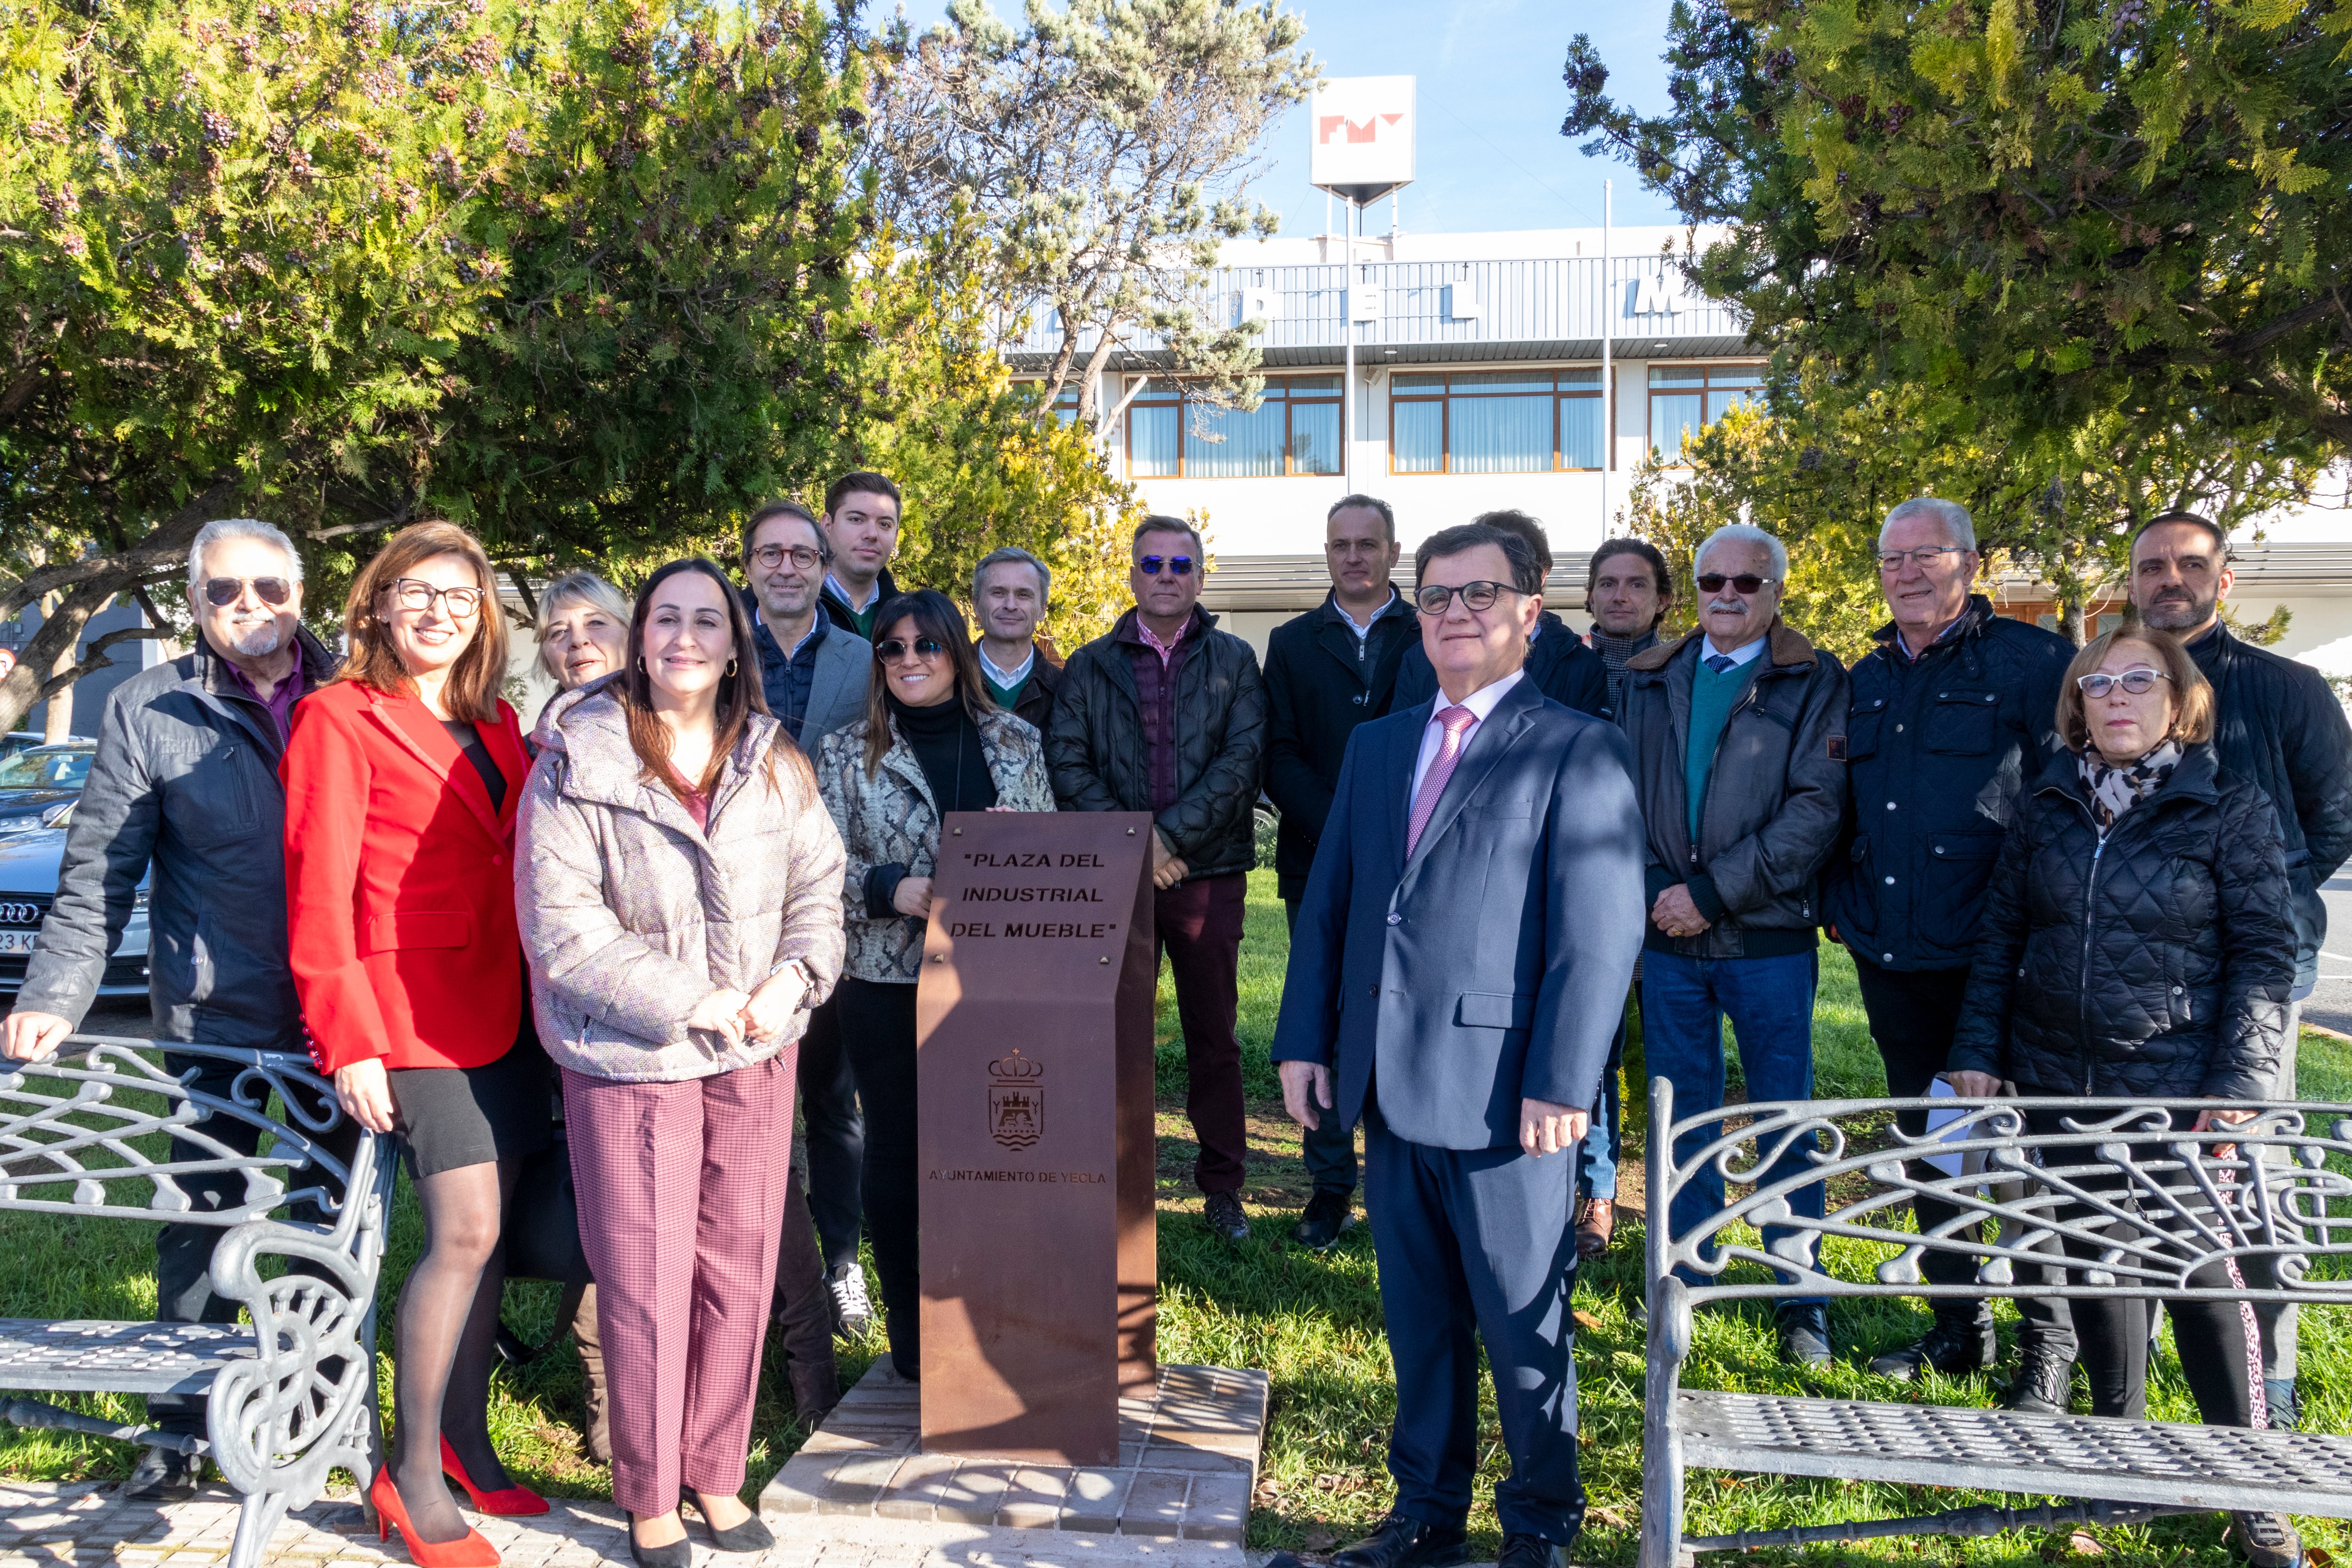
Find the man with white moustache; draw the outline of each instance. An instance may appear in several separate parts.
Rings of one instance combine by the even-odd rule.
[[[226,1098],[236,1067],[172,1052],[173,1041],[304,1053],[304,1030],[289,968],[282,837],[285,794],[278,773],[296,702],[332,677],[336,658],[301,625],[302,564],[292,541],[268,522],[233,518],[208,522],[196,535],[189,558],[188,599],[196,622],[193,650],[127,680],[113,692],[100,721],[98,751],[70,824],[55,903],[44,921],[15,1009],[0,1027],[0,1049],[18,1060],[46,1056],[83,1020],[151,868],[150,980],[152,1024],[172,1073],[195,1072],[192,1088]],[[237,1305],[212,1292],[209,1269],[218,1227],[165,1225],[157,1238],[159,1321],[233,1322]],[[121,1489],[130,1500],[168,1501],[194,1496],[202,1462],[170,1447],[150,1447]],[[202,1436],[206,1431],[204,1396],[160,1394],[147,1398],[150,1421],[165,1435]],[[241,1180],[184,1180],[191,1199],[211,1208],[243,1201]],[[253,1148],[258,1129],[207,1127],[211,1141]],[[347,1154],[358,1130],[348,1119],[325,1141]],[[174,1147],[174,1158],[210,1158],[214,1151]]]

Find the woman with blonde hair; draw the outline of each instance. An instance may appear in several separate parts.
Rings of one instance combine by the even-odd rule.
[[[583,570],[564,574],[547,584],[538,598],[537,639],[541,667],[565,692],[622,668],[632,611],[627,601],[613,584],[593,573]]]
[[[788,1186],[797,1042],[841,971],[843,847],[805,759],[766,710],[752,625],[738,594],[711,562],[689,557],[656,571],[637,598],[620,671],[554,699],[534,731],[540,751],[521,812],[520,844],[528,872],[515,891],[541,1036],[561,1068],[581,1232],[597,1282],[599,1329],[608,1376],[614,1499],[630,1513],[630,1553],[641,1568],[686,1568],[690,1553],[678,1508],[685,1490],[719,1551],[761,1552],[773,1539],[737,1495],[745,1480],[751,1415]]]
[[[403,1288],[394,1325],[395,1428],[391,1455],[369,1489],[384,1530],[396,1526],[420,1568],[486,1568],[499,1557],[451,1502],[442,1475],[458,1479],[482,1512],[543,1513],[546,1502],[509,1479],[489,1440],[486,1414],[502,1278],[500,1219],[522,1162],[551,1142],[545,1059],[530,1036],[514,903],[513,825],[527,771],[517,717],[500,699],[508,642],[490,564],[478,542],[452,523],[427,521],[402,530],[358,574],[345,613],[349,656],[333,681],[297,705],[283,767],[290,964],[318,1068],[332,1077],[343,1110],[369,1131],[398,1132],[425,1219],[425,1248]]]

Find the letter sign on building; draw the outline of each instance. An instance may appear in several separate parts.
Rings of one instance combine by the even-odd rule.
[[[1358,203],[1370,203],[1413,181],[1416,132],[1415,77],[1391,76],[1327,79],[1315,89],[1310,101],[1310,180],[1313,184]]]

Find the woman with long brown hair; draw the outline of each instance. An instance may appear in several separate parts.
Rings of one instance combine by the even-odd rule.
[[[843,848],[805,759],[766,710],[753,627],[739,596],[711,562],[689,557],[656,571],[636,599],[621,671],[553,699],[533,733],[539,754],[522,805],[519,837],[527,872],[515,891],[541,1036],[561,1068],[581,1231],[597,1282],[597,1308],[610,1393],[614,1500],[629,1511],[631,1553],[641,1568],[685,1568],[690,1555],[678,1508],[684,1488],[719,1551],[763,1551],[773,1539],[740,1498],[790,1167],[797,1041],[841,970]]]
[[[1055,807],[1037,731],[995,706],[985,690],[969,631],[952,601],[934,590],[896,595],[877,607],[867,718],[824,737],[816,752],[817,778],[848,854],[840,900],[846,921],[848,952],[838,994],[843,1035],[866,1120],[861,1196],[881,1284],[892,1363],[906,1378],[919,1377],[919,1196],[915,1079],[915,1001],[942,816],[956,810],[1051,811]]]
[[[483,1512],[543,1513],[545,1501],[509,1479],[489,1441],[486,1410],[502,1282],[500,1219],[522,1162],[551,1142],[545,1059],[530,1037],[513,896],[513,822],[527,772],[516,715],[499,697],[507,664],[506,632],[489,563],[478,542],[451,523],[429,521],[401,530],[359,573],[345,612],[349,655],[334,681],[297,705],[283,767],[290,964],[319,1069],[332,1075],[342,1109],[366,1129],[398,1132],[425,1222],[425,1249],[404,1285],[394,1322],[394,1444],[370,1497],[423,1568],[484,1568],[499,1558],[451,1502],[442,1474],[458,1478]]]

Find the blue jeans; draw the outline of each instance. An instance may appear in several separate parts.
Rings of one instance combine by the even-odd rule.
[[[1622,1153],[1622,1068],[1628,1031],[1623,1015],[1612,1042],[1591,1112],[1591,1130],[1579,1145],[1576,1197],[1615,1201],[1618,1188],[1618,1167]]]
[[[1676,1121],[1718,1109],[1724,1101],[1726,1074],[1721,1035],[1723,1018],[1731,1017],[1749,1101],[1800,1101],[1812,1099],[1811,1017],[1819,969],[1816,952],[1748,959],[1694,959],[1651,949],[1643,953],[1643,1018],[1646,1069],[1672,1083]],[[1670,1234],[1680,1237],[1722,1212],[1725,1183],[1711,1168],[1677,1191],[1668,1216]],[[1814,1145],[1811,1134],[1790,1145],[1765,1174],[1768,1182],[1803,1173]],[[1790,1207],[1802,1215],[1818,1219],[1823,1213],[1823,1188],[1814,1184],[1790,1194]],[[1676,1140],[1673,1153],[1679,1165],[1694,1157],[1720,1129],[1704,1129]],[[1799,1239],[1788,1227],[1767,1226],[1762,1233],[1767,1250],[1776,1250]],[[1712,1240],[1703,1247],[1703,1257],[1715,1257]],[[1817,1240],[1805,1255],[1816,1256]]]

